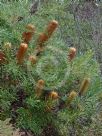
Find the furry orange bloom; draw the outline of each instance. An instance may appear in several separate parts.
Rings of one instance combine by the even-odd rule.
[[[74,58],[76,54],[76,48],[72,47],[69,49],[69,54],[68,54],[70,62],[72,59],[74,59]]]
[[[21,43],[21,44],[17,53],[17,60],[18,64],[22,64],[24,59],[25,54],[27,50],[28,46],[26,43]]]
[[[90,82],[90,78],[85,78],[82,82],[79,90],[79,94],[80,96],[84,94],[87,90],[89,86]]]
[[[38,45],[41,45],[47,41],[55,30],[58,26],[58,22],[54,20],[53,20],[50,22],[49,23],[44,33],[41,33],[38,38]]]
[[[53,100],[54,100],[58,98],[59,98],[58,93],[54,91],[52,91],[51,93],[50,91],[49,98]]]
[[[58,26],[58,22],[55,20],[51,20],[53,21],[50,21],[47,27],[46,31],[48,35],[49,38]]]
[[[23,42],[28,44],[31,40],[33,36],[35,31],[35,27],[33,25],[29,24],[26,26],[27,32],[23,32],[22,36]]]

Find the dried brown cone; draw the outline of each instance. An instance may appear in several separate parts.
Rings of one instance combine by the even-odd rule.
[[[42,80],[38,80],[35,90],[36,95],[38,98],[42,95],[45,84],[44,80],[40,79]]]
[[[69,57],[69,61],[73,60],[76,54],[76,48],[72,47],[70,47],[68,57]]]
[[[73,89],[73,91],[71,91],[67,99],[66,104],[67,105],[68,105],[76,98],[77,94],[77,91],[76,93]]]
[[[86,78],[82,81],[79,91],[79,96],[83,95],[87,90],[90,84],[90,78]]]
[[[26,43],[21,43],[21,44],[18,50],[17,54],[16,58],[17,56],[17,62],[18,64],[22,64],[24,60],[24,59],[28,46]]]

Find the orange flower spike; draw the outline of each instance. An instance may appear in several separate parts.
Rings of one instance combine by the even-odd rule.
[[[55,20],[51,20],[53,21],[49,22],[48,26],[46,31],[48,35],[48,37],[50,37],[54,31],[55,31],[58,26],[58,22]]]
[[[27,50],[28,46],[26,43],[21,43],[21,44],[17,53],[17,62],[18,64],[22,64],[24,59],[25,54]]]
[[[5,62],[5,58],[6,58],[5,54],[1,51],[0,52],[0,64]]]
[[[90,78],[86,78],[82,81],[79,91],[79,96],[83,95],[87,90],[90,84]]]
[[[44,87],[45,83],[44,80],[40,79],[42,80],[38,80],[35,90],[37,98],[38,96],[39,98],[42,94]]]
[[[54,100],[59,98],[58,93],[54,91],[52,91],[49,96],[50,99]]]
[[[33,33],[31,32],[24,32],[22,35],[23,42],[28,44],[31,40],[33,35]]]
[[[38,39],[38,45],[41,45],[48,40],[48,36],[44,33],[40,33]]]
[[[72,47],[69,49],[69,56],[68,54],[69,58],[70,62],[73,58],[74,60],[74,58],[76,54],[76,48]]]
[[[35,27],[33,25],[29,24],[26,26],[27,32],[23,32],[22,36],[23,42],[28,44],[31,40],[33,36],[35,31]]]
[[[32,63],[30,64],[35,64],[37,61],[37,57],[32,55],[30,56],[29,57],[29,61]]]

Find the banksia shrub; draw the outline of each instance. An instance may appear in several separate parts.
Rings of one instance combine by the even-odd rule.
[[[27,50],[28,46],[26,43],[21,43],[21,44],[18,50],[17,55],[17,62],[18,64],[22,64],[24,60],[25,54]]]
[[[30,24],[23,28],[26,29],[22,35],[22,44],[20,39],[21,32],[27,18],[25,14],[24,12],[25,18],[20,22],[9,26],[13,29],[9,34],[7,34],[11,36],[11,40],[5,40],[4,42],[8,41],[12,43],[12,49],[9,55],[10,59],[9,63],[1,65],[0,71],[1,69],[0,78],[0,99],[2,95],[2,100],[0,103],[0,107],[2,107],[2,118],[3,120],[9,116],[15,124],[21,128],[31,131],[37,136],[44,132],[45,128],[47,128],[48,124],[54,125],[57,129],[61,124],[62,126],[58,131],[63,129],[63,126],[68,127],[74,126],[77,120],[86,115],[91,115],[95,113],[96,99],[96,95],[98,89],[100,92],[100,82],[98,76],[99,71],[97,62],[94,61],[92,51],[88,51],[83,55],[76,55],[76,48],[72,47],[65,46],[65,44],[61,38],[61,34],[55,33],[57,34],[53,37],[53,34],[58,27],[58,22],[54,20],[48,22],[47,27],[43,28],[43,23],[47,23],[45,19],[41,14],[40,20],[36,15],[28,18],[30,19],[26,22],[33,22],[39,26],[38,31],[43,33],[37,34],[33,37],[35,31],[35,27]],[[0,58],[1,62],[5,62],[6,58],[6,54],[5,50],[0,50]],[[85,77],[90,77],[92,81],[89,86],[89,82],[86,80],[81,85],[81,80]],[[87,94],[84,98],[84,94],[87,90],[88,85],[90,94]],[[82,110],[79,111],[78,104],[82,105]],[[21,44],[17,51],[17,46],[20,42]],[[63,136],[67,136],[68,128],[66,132]],[[20,6],[26,3],[20,2]],[[15,61],[15,54],[16,56],[17,64]],[[35,38],[31,43],[32,38]],[[78,96],[83,95],[83,98]],[[60,124],[56,125],[57,121]],[[6,21],[10,23],[10,20]],[[75,91],[70,91],[71,90],[77,90]],[[67,30],[69,33],[71,31]],[[29,43],[29,48],[27,47]],[[71,61],[69,63],[68,59]],[[70,63],[72,61],[73,59],[73,63]],[[7,6],[11,3],[10,3],[5,6]],[[26,9],[25,5],[24,10]],[[52,38],[50,41],[49,38]],[[12,19],[12,15],[10,15]],[[1,43],[2,46],[2,40]]]

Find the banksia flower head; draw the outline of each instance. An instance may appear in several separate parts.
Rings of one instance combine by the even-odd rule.
[[[5,58],[6,58],[5,54],[1,51],[0,52],[0,64],[5,62]]]
[[[24,59],[25,54],[27,50],[28,46],[26,43],[21,43],[21,44],[17,53],[17,62],[18,64],[22,64]]]
[[[74,100],[77,95],[77,92],[73,91],[71,91],[69,95],[66,103],[69,104]]]
[[[70,62],[73,58],[74,60],[74,58],[76,54],[76,48],[72,47],[69,49],[69,53],[68,55]]]
[[[44,80],[40,79],[42,80],[38,80],[35,90],[36,96],[39,97],[42,95],[45,83]]]
[[[86,78],[82,81],[79,91],[79,96],[83,95],[87,90],[90,84],[90,78]]]
[[[33,36],[35,31],[35,27],[33,25],[29,24],[26,26],[27,32],[24,32],[22,35],[23,42],[28,44],[31,40]]]
[[[59,98],[58,93],[56,91],[52,91],[51,93],[50,91],[49,98],[53,100],[54,100]]]
[[[58,26],[58,22],[55,20],[51,20],[53,21],[50,21],[47,27],[46,31],[48,35],[48,37],[50,37],[54,31],[55,31]]]
[[[38,38],[38,45],[41,45],[45,43],[50,37],[55,30],[58,26],[58,22],[54,20],[52,20],[48,25],[45,32],[40,34]]]
[[[31,55],[30,57],[29,55],[29,61],[32,63],[30,64],[35,64],[37,61],[37,57],[33,55]]]

